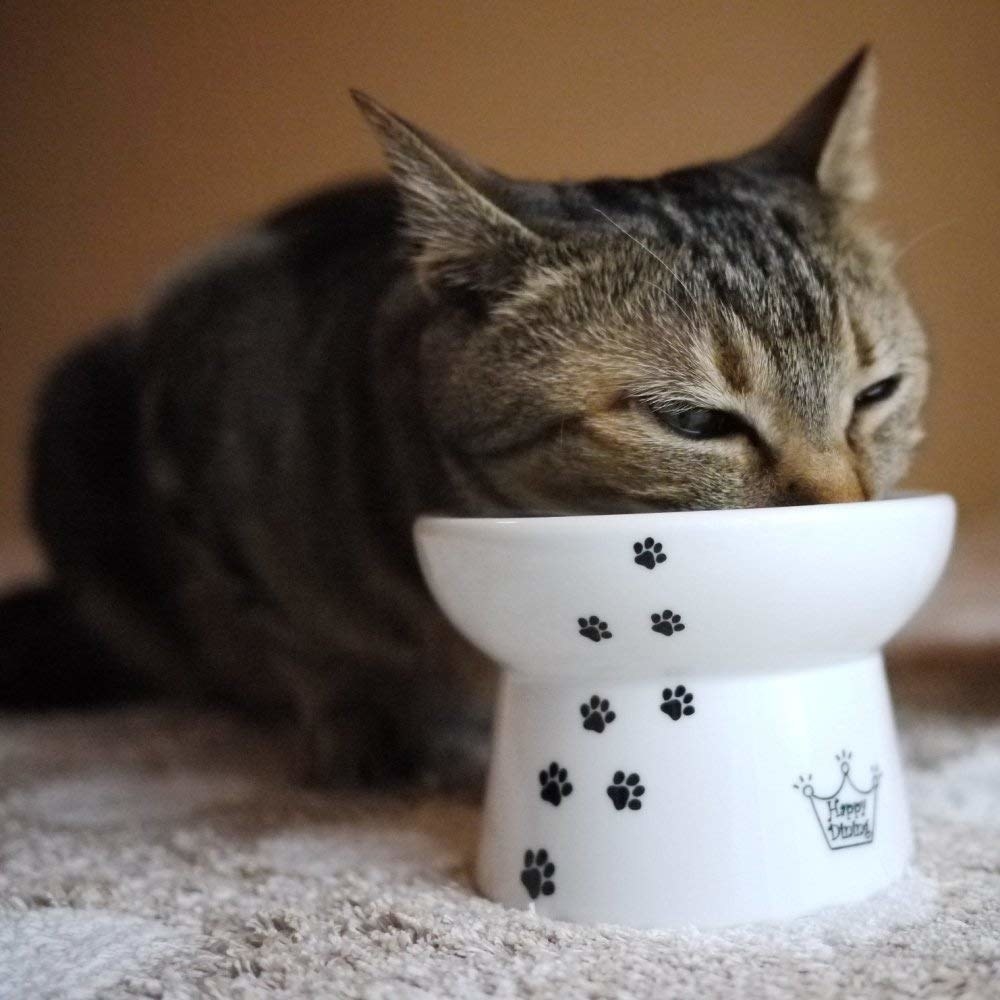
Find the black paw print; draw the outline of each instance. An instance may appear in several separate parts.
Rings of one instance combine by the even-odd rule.
[[[675,688],[665,688],[661,694],[664,700],[661,706],[661,710],[676,722],[683,716],[688,716],[695,714],[695,708],[692,703],[694,695],[687,691],[684,685],[679,685]]]
[[[584,719],[583,725],[584,729],[600,733],[604,731],[605,727],[613,722],[616,717],[616,713],[609,709],[609,701],[601,698],[596,694],[591,697],[589,703],[580,704],[580,712]]]
[[[627,778],[624,771],[616,771],[613,777],[613,783],[607,787],[607,793],[617,810],[621,811],[626,808],[636,811],[642,808],[641,798],[645,792],[644,786],[640,784],[640,776],[636,773],[630,773]]]
[[[633,548],[635,555],[634,562],[650,570],[654,569],[656,565],[665,562],[668,557],[662,551],[663,546],[660,542],[656,542],[652,537],[647,537],[644,542],[635,542]]]
[[[537,851],[527,850],[524,856],[524,866],[520,878],[532,901],[540,895],[552,895],[555,891],[555,886],[551,878],[555,874],[556,866],[549,859],[545,848]]]
[[[547,770],[543,769],[539,773],[539,783],[541,787],[541,798],[555,806],[559,805],[563,798],[567,797],[573,792],[573,785],[567,781],[567,770],[559,766],[557,762],[552,762]]]
[[[599,616],[592,615],[588,618],[582,617],[578,619],[579,629],[580,634],[595,642],[599,642],[603,639],[610,639],[612,634],[608,629],[607,622],[600,620]]]
[[[681,621],[681,616],[678,614],[674,614],[671,610],[667,609],[660,614],[655,613],[650,616],[653,623],[652,630],[663,635],[669,636],[673,634],[684,630],[685,626]]]

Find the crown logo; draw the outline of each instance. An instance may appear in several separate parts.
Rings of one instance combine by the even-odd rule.
[[[809,800],[828,847],[833,850],[869,844],[874,840],[876,825],[877,793],[881,775],[876,766],[871,768],[871,785],[866,789],[860,788],[851,778],[851,753],[845,750],[835,756],[842,776],[839,786],[831,794],[824,796],[817,793],[812,785],[812,775],[800,776],[793,788],[798,789]]]

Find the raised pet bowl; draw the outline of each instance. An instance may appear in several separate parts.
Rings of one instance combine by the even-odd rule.
[[[415,528],[419,556],[432,592],[455,626],[503,667],[477,875],[479,887],[491,899],[561,919],[659,928],[788,918],[834,904],[860,900],[899,878],[911,856],[913,842],[881,649],[923,602],[942,573],[951,545],[956,509],[947,495],[908,495],[870,503],[702,512],[497,519],[422,517]]]

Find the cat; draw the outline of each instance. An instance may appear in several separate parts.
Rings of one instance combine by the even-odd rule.
[[[135,317],[79,348],[55,371],[42,395],[31,460],[33,521],[54,569],[54,586],[20,601],[20,615],[52,635],[55,614],[82,625],[81,642],[100,643],[155,691],[213,698],[297,714],[308,749],[308,777],[323,782],[381,781],[455,763],[464,734],[488,725],[493,670],[444,623],[422,585],[409,533],[419,512],[539,515],[745,507],[868,500],[898,483],[919,440],[928,373],[924,332],[892,270],[891,250],[857,218],[873,187],[869,136],[875,93],[873,59],[863,49],[771,139],[748,153],[647,179],[557,183],[513,181],[470,160],[359,92],[353,97],[384,148],[393,178],[345,185],[275,212],[171,278]]]

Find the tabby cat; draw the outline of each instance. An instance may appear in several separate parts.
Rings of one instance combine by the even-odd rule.
[[[923,332],[892,271],[892,254],[855,217],[873,187],[868,141],[874,93],[872,59],[863,51],[833,77],[772,140],[746,154],[645,179],[560,183],[518,182],[482,168],[360,93],[354,98],[384,147],[394,180],[343,186],[272,214],[170,280],[139,314],[68,357],[44,390],[33,453],[33,516],[56,573],[54,588],[33,597],[63,610],[155,689],[295,712],[307,737],[312,777],[325,781],[367,781],[420,769],[488,715],[492,674],[440,619],[421,583],[410,536],[414,516],[428,509],[474,515],[674,510],[857,501],[879,496],[901,479],[918,439],[928,371]]]

